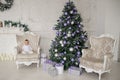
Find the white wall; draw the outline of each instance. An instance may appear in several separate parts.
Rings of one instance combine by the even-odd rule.
[[[62,13],[63,8],[65,4],[68,0],[14,0],[14,4],[11,9],[4,12],[0,12],[0,20],[7,20],[20,21],[29,25],[30,30],[40,35],[41,37],[41,44],[42,52],[47,54],[49,53],[50,43],[53,38],[54,40],[55,35],[55,31],[52,30],[52,27],[56,24],[56,20],[59,19],[59,18]],[[99,35],[110,31],[107,31],[107,26],[106,28],[108,22],[104,22],[108,20],[104,18],[109,18],[109,15],[108,17],[104,17],[107,16],[104,14],[106,14],[104,6],[105,4],[105,0],[73,0],[77,8],[79,13],[80,13],[82,18],[83,18],[83,22],[86,30],[88,31],[89,35],[93,34],[95,35]]]
[[[120,43],[119,37],[120,35],[120,0],[107,0],[106,3],[106,7],[105,22],[105,33],[109,33],[113,35],[115,38],[116,40],[115,53],[114,57],[115,55],[114,60],[118,61],[116,60],[118,60],[118,56],[120,58],[118,55],[120,54],[119,50],[120,48],[119,49]]]

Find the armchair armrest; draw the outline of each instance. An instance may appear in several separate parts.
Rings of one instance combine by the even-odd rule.
[[[83,52],[82,57],[91,56],[91,53],[94,51],[91,49],[83,49],[82,52],[82,54]]]
[[[20,48],[17,46],[15,47],[14,48],[14,60],[16,60],[16,55],[20,52]]]
[[[104,70],[109,69],[112,62],[113,55],[110,53],[109,54],[105,54],[104,57],[104,67],[103,65]]]

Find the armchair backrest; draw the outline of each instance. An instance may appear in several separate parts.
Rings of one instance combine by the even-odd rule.
[[[101,59],[103,59],[105,54],[111,54],[113,51],[114,44],[115,40],[112,38],[107,36],[97,37],[92,37],[94,36],[90,37],[91,50],[92,49],[94,51],[93,54],[94,52],[93,57]]]
[[[16,35],[18,47],[20,48],[20,51],[22,51],[22,47],[24,44],[25,39],[28,39],[29,40],[29,44],[30,44],[33,50],[33,51],[37,51],[37,49],[39,45],[39,39],[40,41],[39,36],[38,36],[34,34],[26,33],[22,35]]]

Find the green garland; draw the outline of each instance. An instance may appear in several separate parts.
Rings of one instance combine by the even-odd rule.
[[[24,32],[29,31],[28,25],[24,24],[23,24],[19,21],[20,22],[15,22],[8,20],[7,22],[5,19],[4,24],[4,26],[11,27],[9,26],[19,27],[23,27],[24,28]],[[11,25],[10,26],[10,24],[11,24]]]
[[[0,11],[2,12],[6,10],[10,9],[13,4],[14,0],[5,0],[6,3],[4,3],[0,2]]]

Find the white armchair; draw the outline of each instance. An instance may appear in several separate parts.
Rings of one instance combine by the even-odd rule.
[[[87,72],[95,72],[99,74],[99,80],[101,79],[101,75],[106,72],[110,72],[111,66],[113,55],[112,56],[113,51],[114,43],[115,45],[115,40],[111,37],[107,35],[103,35],[99,37],[90,37],[90,42],[91,48],[89,49],[84,49],[82,50],[83,54],[81,58],[80,59],[80,68],[84,68]]]
[[[39,65],[40,61],[39,63],[40,58],[39,60],[40,56],[40,52],[39,41],[40,39],[38,38],[40,37],[32,33],[26,33],[23,35],[16,35],[17,41],[18,46],[15,48],[16,57],[16,61],[17,69],[19,68],[19,64],[23,64],[28,66],[32,64],[33,63],[37,63],[37,67],[39,67]],[[25,38],[26,39],[28,39],[31,46],[33,50],[33,53],[31,54],[22,54],[22,47],[24,43]]]

